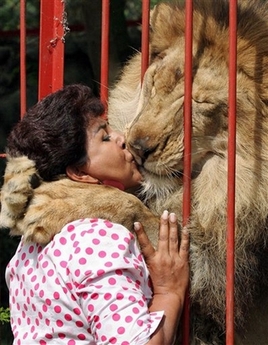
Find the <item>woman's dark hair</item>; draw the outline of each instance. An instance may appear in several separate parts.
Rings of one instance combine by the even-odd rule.
[[[7,142],[7,154],[13,157],[24,155],[35,161],[38,170],[40,175],[44,180],[49,181],[53,180],[60,174],[65,174],[65,170],[68,165],[85,163],[87,156],[86,150],[87,136],[87,129],[91,120],[100,116],[104,113],[104,107],[100,100],[94,96],[92,91],[89,87],[82,85],[69,85],[58,91],[47,96],[32,107],[28,111],[19,123],[16,124],[9,136]]]

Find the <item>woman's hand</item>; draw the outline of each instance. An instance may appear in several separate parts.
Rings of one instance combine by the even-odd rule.
[[[169,214],[168,211],[164,211],[160,220],[159,239],[157,249],[154,249],[140,223],[135,223],[134,226],[139,244],[150,274],[153,288],[153,298],[149,307],[150,311],[164,310],[165,317],[158,329],[147,344],[172,344],[183,307],[184,299],[189,280],[189,235],[186,229],[181,230],[180,242],[178,236],[178,229],[177,218],[174,213]]]

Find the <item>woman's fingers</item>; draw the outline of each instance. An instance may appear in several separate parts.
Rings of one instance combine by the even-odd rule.
[[[181,238],[179,250],[179,254],[182,259],[186,261],[188,260],[189,256],[190,239],[189,232],[187,228],[188,227],[184,227],[181,232]]]
[[[161,218],[160,219],[160,225],[158,243],[158,248],[157,248],[159,252],[163,252],[168,250],[169,246],[169,216],[168,211],[165,210],[162,214]]]
[[[143,227],[141,223],[137,222],[135,222],[134,225],[134,229],[136,233],[137,239],[139,243],[141,251],[145,259],[146,260],[154,255],[155,251],[146,233],[145,232]]]
[[[174,214],[176,213],[170,213],[169,218],[169,249],[171,254],[179,252],[178,251],[178,245],[179,241],[178,236],[178,227],[177,216]]]

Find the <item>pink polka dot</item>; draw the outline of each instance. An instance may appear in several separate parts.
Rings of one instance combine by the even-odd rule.
[[[33,253],[34,250],[34,246],[30,246],[29,249],[29,253]]]
[[[54,270],[50,269],[49,271],[48,269],[47,275],[51,277],[52,276],[54,275]]]
[[[109,343],[114,344],[116,344],[117,340],[117,338],[113,337],[109,339]]]
[[[62,245],[64,245],[68,242],[67,241],[65,237],[61,237],[59,241]]]
[[[110,293],[106,293],[105,292],[104,297],[105,300],[109,300],[112,296]]]
[[[111,304],[109,307],[110,310],[113,311],[117,310],[118,308],[119,307],[115,304]]]
[[[37,277],[38,276],[34,275],[31,277],[31,282],[32,282],[36,281]]]
[[[60,294],[58,292],[54,292],[53,295],[53,297],[57,300],[61,299],[60,298]]]
[[[63,326],[63,322],[61,320],[57,320],[56,323],[58,327],[62,327]]]
[[[61,313],[62,309],[61,307],[57,305],[57,306],[54,307],[55,314],[56,313]]]
[[[97,329],[101,329],[102,325],[101,323],[97,323],[96,326]]]
[[[132,309],[132,310],[134,314],[138,314],[139,313],[139,309],[135,307]]]
[[[124,334],[125,332],[125,328],[123,327],[119,327],[117,330],[118,334]]]
[[[91,296],[91,298],[95,300],[99,298],[99,294],[97,293],[93,293]]]
[[[141,320],[137,320],[138,327],[139,325],[140,327],[143,326],[143,321]]]
[[[117,293],[116,298],[117,300],[121,300],[124,299],[124,295],[121,293]]]
[[[124,239],[124,243],[125,241],[128,245],[131,241],[129,237],[125,237]]]
[[[107,255],[105,251],[100,251],[98,254],[99,257],[102,258],[103,258]]]
[[[33,270],[33,268],[29,268],[27,271],[28,276],[29,275],[32,274]]]
[[[61,339],[63,339],[67,336],[63,333],[58,333],[58,337]]]
[[[66,261],[61,261],[60,264],[61,267],[66,268],[68,264]]]
[[[84,325],[82,321],[78,321],[75,323],[77,327],[81,328],[85,326]]]
[[[52,305],[51,304],[51,300],[50,299],[46,299],[45,301],[48,306]]]
[[[116,279],[114,278],[109,278],[108,281],[110,285],[115,285],[116,283]]]
[[[112,319],[115,321],[119,321],[120,319],[120,315],[116,313],[112,316]]]
[[[126,246],[122,244],[118,245],[118,248],[121,250],[125,250],[126,248]]]
[[[77,271],[76,269],[74,273],[76,277],[79,277],[81,272],[80,271],[78,268]]]
[[[65,314],[64,317],[65,320],[70,321],[72,320],[72,316],[69,314]]]
[[[84,334],[78,334],[77,337],[79,340],[85,340],[86,338]]]
[[[80,247],[77,247],[74,252],[76,254],[80,253],[81,249]]]
[[[101,236],[106,236],[107,233],[106,230],[102,229],[100,229],[99,234]]]
[[[85,252],[87,253],[85,254],[92,255],[93,253],[93,249],[91,247],[87,247],[89,248],[86,248]]]
[[[87,309],[88,309],[89,312],[93,312],[94,310],[94,306],[91,304],[89,304]]]
[[[110,267],[114,264],[113,263],[109,261],[105,263],[104,266],[106,267]]]
[[[97,275],[98,277],[104,274],[106,272],[102,269],[101,269],[97,271]]]
[[[99,245],[100,241],[100,240],[96,238],[92,240],[92,243],[96,245]]]
[[[50,320],[49,319],[45,319],[45,322],[48,327],[50,324]]]
[[[85,258],[80,258],[79,260],[79,264],[84,265],[88,262],[87,261]]]
[[[76,341],[74,340],[69,340],[67,344],[68,345],[76,345]]]
[[[119,253],[115,252],[111,254],[112,258],[118,258],[119,257]]]
[[[104,221],[105,225],[109,228],[112,228],[113,227],[113,223],[109,222],[111,221],[106,220]]]
[[[132,316],[128,315],[130,316],[126,316],[125,319],[125,321],[128,323],[132,322],[133,320]]]
[[[61,251],[57,249],[55,250],[54,251],[54,256],[58,257],[61,256]]]
[[[73,311],[76,315],[80,315],[81,313],[80,309],[78,308],[74,308]]]
[[[69,232],[73,231],[75,229],[74,225],[68,225],[67,230]]]
[[[131,296],[133,295],[129,296],[128,298],[131,302],[135,302],[136,300],[135,296]]]
[[[48,266],[48,262],[46,261],[42,263],[42,267],[45,268]]]
[[[119,239],[119,235],[115,233],[114,232],[111,236],[112,239],[114,240],[118,240]]]

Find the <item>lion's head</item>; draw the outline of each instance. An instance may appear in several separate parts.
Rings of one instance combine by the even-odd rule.
[[[163,178],[167,177],[166,184],[174,178],[180,179],[183,168],[184,136],[183,131],[184,83],[185,14],[183,6],[166,4],[161,4],[152,13],[151,24],[150,64],[145,76],[138,108],[138,114],[128,130],[127,143],[137,160],[143,167],[146,179],[159,177],[163,185]],[[205,164],[226,164],[228,133],[228,80],[229,50],[228,1],[218,1],[216,6],[212,1],[194,1],[192,111],[192,168],[194,177],[198,176]],[[237,142],[238,170],[240,164],[247,165],[254,160],[254,166],[249,166],[256,176],[260,175],[260,162],[267,159],[268,89],[268,26],[262,6],[257,7],[251,0],[247,6],[240,5],[238,10],[237,89]],[[266,4],[266,17],[268,17]]]

